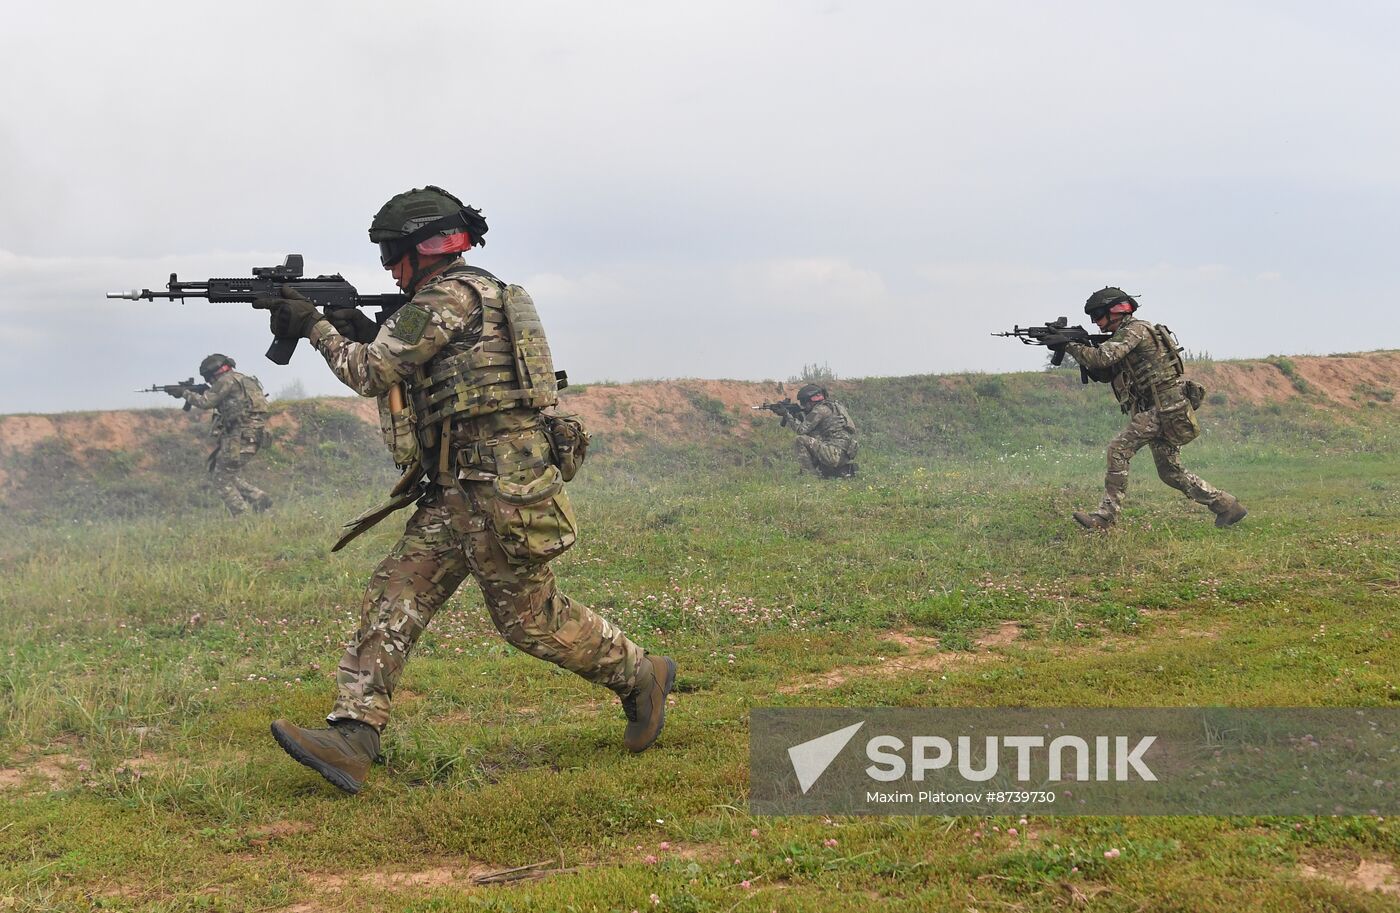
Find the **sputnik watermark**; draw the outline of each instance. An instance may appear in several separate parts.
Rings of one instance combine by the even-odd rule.
[[[1002,752],[1014,752],[1015,779],[1023,783],[1038,778],[1037,750],[1044,750],[1044,780],[1065,781],[1069,755],[1074,780],[1126,781],[1134,775],[1145,781],[1155,781],[1157,777],[1145,764],[1142,757],[1157,739],[1153,734],[1133,740],[1126,736],[1095,736],[1092,745],[1080,736],[1066,735],[1051,739],[1047,747],[1045,736],[986,736],[980,752],[975,752],[971,737],[958,736],[954,742],[940,736],[915,736],[907,743],[897,736],[881,735],[865,741],[865,754],[872,763],[864,769],[872,780],[887,782],[909,779],[921,783],[929,772],[947,769],[956,755],[957,775],[970,782],[985,782],[998,777]],[[807,793],[863,725],[863,721],[788,748],[788,754],[803,794]]]
[[[752,711],[751,724],[751,808],[758,813],[880,813],[979,814],[1025,810],[1077,814],[1377,814],[1395,811],[1400,765],[1400,708],[1207,709],[1041,709],[917,710],[898,708],[796,710],[772,708]]]
[[[1145,781],[1154,781],[1158,778],[1143,762],[1143,756],[1156,740],[1155,734],[1133,740],[1126,736],[1094,736],[1092,750],[1087,739],[1077,736],[1061,736],[1052,740],[1047,748],[1044,736],[985,736],[980,753],[974,751],[973,740],[965,735],[956,738],[957,774],[966,781],[975,782],[994,780],[1000,772],[1003,752],[1015,752],[1015,780],[1022,782],[1036,780],[1062,781],[1066,779],[1065,755],[1073,755],[1074,780],[1125,781],[1135,776]],[[905,742],[896,736],[879,736],[866,742],[867,757],[873,762],[865,771],[875,781],[896,781],[909,777],[915,781],[923,781],[929,772],[947,769],[955,750],[949,739],[938,736],[916,736],[912,738],[907,763],[903,754]]]

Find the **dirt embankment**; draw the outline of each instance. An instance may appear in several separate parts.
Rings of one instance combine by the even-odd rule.
[[[1334,404],[1351,407],[1360,406],[1368,402],[1395,403],[1394,397],[1400,392],[1400,351],[1377,352],[1319,357],[1302,356],[1254,361],[1195,363],[1188,366],[1188,375],[1197,378],[1213,392],[1223,392],[1232,400],[1258,405],[1286,400],[1306,393]]]
[[[682,441],[697,438],[702,427],[697,418],[727,416],[734,420],[757,414],[751,407],[763,402],[795,397],[798,384],[783,385],[782,393],[774,382],[755,382],[687,379],[608,385],[586,385],[577,390],[565,389],[558,410],[580,416],[591,432],[597,434],[628,432],[633,436],[664,441]],[[747,421],[732,421],[733,433],[744,436],[753,425]]]
[[[798,385],[720,380],[671,380],[613,384],[579,385],[563,392],[559,410],[580,415],[594,435],[605,436],[612,452],[624,452],[647,440],[667,444],[713,441],[717,432],[744,439],[753,431],[753,404],[794,395]],[[54,461],[56,466],[89,467],[100,460],[119,458],[137,472],[151,468],[156,458],[150,442],[162,439],[177,442],[191,453],[207,446],[207,412],[156,409],[133,411],[0,416],[0,504],[36,461]],[[1227,403],[1258,405],[1304,397],[1322,407],[1356,408],[1372,403],[1385,407],[1400,407],[1400,350],[1347,355],[1190,364],[1188,374],[1204,383],[1212,395],[1223,394]],[[268,425],[281,441],[300,440],[305,419],[319,408],[345,413],[376,429],[379,422],[374,401],[355,398],[333,398],[276,405]],[[944,390],[966,385],[967,378],[942,377],[931,379]],[[858,390],[861,380],[836,383],[835,390]]]

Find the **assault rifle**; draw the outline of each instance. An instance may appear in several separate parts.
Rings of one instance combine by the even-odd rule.
[[[283,287],[294,289],[318,306],[323,312],[347,308],[378,307],[377,320],[380,324],[407,301],[406,295],[397,294],[360,295],[353,286],[339,274],[303,278],[303,256],[289,253],[281,266],[252,268],[253,278],[212,278],[202,282],[182,282],[172,272],[165,291],[140,290],[108,293],[106,298],[113,299],[140,300],[202,298],[214,303],[234,302],[249,303],[264,297],[280,297]],[[287,365],[299,340],[275,337],[265,356],[276,364]]]
[[[1049,346],[1052,351],[1051,364],[1057,367],[1061,365],[1065,356],[1065,345],[1071,342],[1097,346],[1111,338],[1111,334],[1092,334],[1078,326],[1068,326],[1068,319],[1062,315],[1057,320],[1040,325],[1023,328],[1016,324],[1010,332],[992,333],[993,336],[1018,338],[1023,344]],[[1091,378],[1089,371],[1080,365],[1081,383],[1088,384]]]
[[[187,391],[199,393],[206,393],[210,388],[208,384],[198,383],[191,377],[185,381],[168,385],[156,385],[136,391],[145,393],[154,392],[161,392],[178,397]],[[192,404],[186,400],[183,407],[184,411],[188,411],[192,408]]]
[[[785,427],[790,419],[796,418],[802,414],[803,410],[801,406],[790,399],[786,399],[776,402],[766,402],[752,407],[753,410],[766,410],[782,417],[781,426]]]

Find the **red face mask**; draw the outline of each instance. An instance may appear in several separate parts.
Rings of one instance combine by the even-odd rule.
[[[473,247],[470,235],[464,232],[457,232],[449,235],[436,235],[417,244],[417,249],[420,254],[427,255],[436,255],[465,252]]]

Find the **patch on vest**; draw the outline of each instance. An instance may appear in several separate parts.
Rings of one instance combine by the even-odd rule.
[[[411,345],[418,343],[430,322],[430,314],[428,310],[419,305],[409,303],[400,308],[394,315],[395,324],[390,332],[391,336]]]

